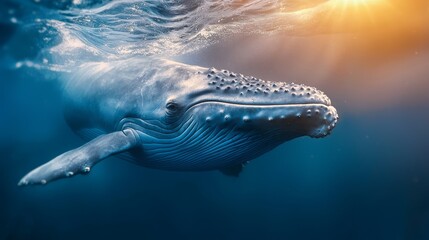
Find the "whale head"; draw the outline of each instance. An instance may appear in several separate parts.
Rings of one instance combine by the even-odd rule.
[[[207,76],[209,88],[200,92],[193,92],[188,95],[197,100],[194,104],[195,111],[203,113],[207,124],[227,125],[234,125],[239,130],[263,133],[269,131],[273,136],[279,134],[281,139],[289,139],[301,136],[308,136],[317,138],[327,136],[335,126],[338,119],[338,115],[329,98],[322,92],[314,88],[300,84],[266,81],[253,77],[246,76],[225,70],[219,70],[212,68],[202,73]]]
[[[188,170],[196,170],[213,169],[248,161],[270,150],[284,142],[302,136],[307,136],[317,138],[327,136],[335,126],[338,119],[338,115],[329,98],[322,92],[312,87],[290,83],[265,81],[254,77],[249,77],[226,70],[219,70],[214,68],[206,69],[198,68],[198,72],[179,68],[165,74],[169,76],[162,80],[160,84],[151,84],[163,89],[151,90],[157,94],[149,97],[159,99],[157,105],[152,106],[150,117],[140,117],[136,127],[136,122],[128,122],[121,125],[125,127],[140,128],[143,133],[141,137],[146,159],[156,159],[151,164],[159,164],[155,167]],[[168,165],[173,162],[179,163],[176,165]]]

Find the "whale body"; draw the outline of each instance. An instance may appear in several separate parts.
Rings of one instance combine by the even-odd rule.
[[[145,167],[169,170],[191,171],[220,170],[227,175],[238,175],[245,163],[269,151],[284,142],[302,136],[308,136],[317,138],[327,136],[337,123],[338,115],[329,98],[322,92],[314,88],[303,85],[283,82],[271,82],[225,70],[188,65],[163,59],[139,59],[86,63],[70,75],[64,86],[64,99],[65,119],[74,132],[89,142],[63,154],[33,170],[21,179],[18,185],[45,184],[57,179],[88,173],[94,165],[103,159],[113,155]]]

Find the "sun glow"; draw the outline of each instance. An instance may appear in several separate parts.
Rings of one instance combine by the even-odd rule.
[[[366,30],[371,29],[378,29],[386,25],[386,22],[393,20],[389,18],[394,15],[393,10],[388,0],[330,0],[314,9],[312,16],[314,20],[313,22],[317,22],[318,29],[327,29],[327,32],[349,32]]]
[[[375,2],[377,0],[333,0],[333,2],[334,2],[350,5],[356,5],[367,4],[371,2]]]
[[[322,0],[280,0],[284,2],[293,3],[288,5],[284,4],[277,15],[269,19],[269,24],[263,26],[267,29],[272,29],[286,31],[298,35],[326,34],[333,33],[368,33],[382,35],[387,31],[394,32],[410,32],[427,31],[427,23],[429,19],[429,5],[427,0]],[[406,38],[405,34],[400,38]]]
[[[332,6],[340,6],[344,8],[353,9],[353,8],[358,9],[366,9],[370,11],[372,11],[376,10],[381,6],[386,4],[388,2],[385,0],[332,0],[328,2]]]

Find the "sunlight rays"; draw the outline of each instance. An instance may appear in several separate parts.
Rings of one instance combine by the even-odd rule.
[[[327,3],[331,9],[334,13],[335,11],[336,19],[331,19],[332,23],[338,23],[342,24],[347,27],[357,28],[362,29],[374,27],[381,27],[380,24],[385,21],[387,17],[390,17],[392,10],[391,6],[387,0],[332,0]]]

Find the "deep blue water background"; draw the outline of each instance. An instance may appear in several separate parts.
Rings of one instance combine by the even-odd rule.
[[[426,101],[405,102],[375,110],[361,111],[350,108],[341,96],[334,94],[332,89],[325,89],[340,113],[341,121],[330,137],[320,140],[301,138],[287,143],[250,163],[239,178],[229,178],[217,172],[186,173],[161,171],[142,168],[114,158],[101,162],[89,175],[56,182],[42,187],[18,188],[16,183],[28,171],[54,157],[83,143],[68,127],[62,118],[61,95],[56,81],[46,80],[48,74],[32,69],[11,67],[18,61],[35,57],[41,47],[32,38],[38,36],[30,32],[26,39],[18,33],[23,29],[2,14],[0,18],[0,184],[0,239],[234,239],[429,239],[429,184],[428,129],[429,111]]]

